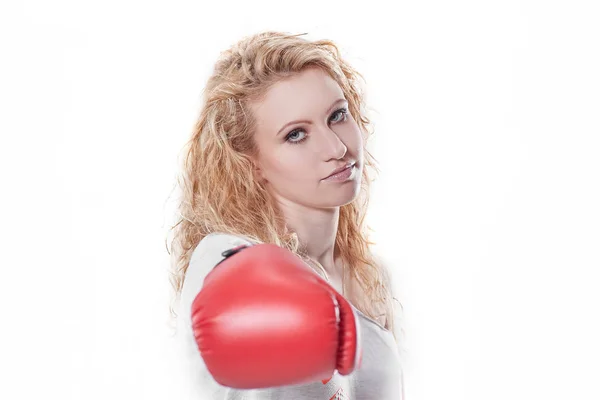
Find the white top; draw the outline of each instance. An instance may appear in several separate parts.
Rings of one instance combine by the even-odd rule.
[[[183,385],[182,392],[186,399],[250,400],[275,399],[322,400],[399,400],[404,399],[403,378],[399,355],[399,349],[391,332],[383,328],[353,306],[359,318],[360,333],[363,355],[361,366],[350,375],[342,376],[336,372],[330,380],[324,384],[320,381],[307,384],[261,389],[235,389],[222,386],[212,378],[204,363],[194,338],[191,321],[191,304],[202,287],[204,278],[217,263],[224,259],[222,252],[235,246],[255,244],[248,239],[223,233],[211,233],[200,242],[192,254],[181,294],[177,322],[176,340],[181,352],[183,376],[180,377]]]

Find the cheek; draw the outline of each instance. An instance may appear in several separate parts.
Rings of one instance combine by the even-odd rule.
[[[314,181],[314,177],[315,173],[314,168],[315,162],[311,159],[311,155],[301,151],[292,145],[289,145],[277,154],[273,154],[269,162],[269,167],[273,180],[282,179],[289,181],[293,181],[297,183],[304,181]]]

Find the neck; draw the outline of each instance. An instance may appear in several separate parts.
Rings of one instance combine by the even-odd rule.
[[[288,228],[297,234],[302,247],[306,254],[312,259],[320,263],[326,271],[328,275],[336,276],[340,275],[340,270],[339,261],[335,257],[335,242],[339,219],[339,207],[323,209],[312,208],[280,199],[280,208],[284,215]]]

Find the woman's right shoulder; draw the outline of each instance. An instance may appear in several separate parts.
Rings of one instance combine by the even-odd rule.
[[[195,256],[204,255],[208,252],[213,253],[217,252],[219,253],[233,247],[241,245],[249,245],[256,244],[256,242],[245,236],[237,234],[233,234],[222,232],[213,232],[206,235],[197,245],[192,254],[192,260]]]
[[[214,232],[205,236],[196,246],[191,255],[185,274],[181,296],[182,306],[189,310],[193,299],[202,287],[205,278],[216,265],[226,258],[222,253],[229,249],[242,245],[252,245],[257,243],[248,238],[241,235],[218,232]]]
[[[193,268],[197,269],[199,268],[204,270],[212,267],[225,258],[222,253],[227,250],[242,245],[252,245],[257,243],[246,236],[221,232],[212,232],[202,238],[193,251],[189,262],[188,269]]]

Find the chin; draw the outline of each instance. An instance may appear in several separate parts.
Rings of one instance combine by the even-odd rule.
[[[337,188],[337,190],[328,191],[327,195],[323,199],[323,206],[328,208],[337,207],[343,206],[353,202],[358,197],[360,190],[360,181],[351,181],[353,183],[347,182],[345,186]]]

